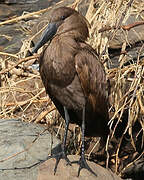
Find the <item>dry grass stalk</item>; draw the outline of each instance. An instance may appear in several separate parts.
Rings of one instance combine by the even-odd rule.
[[[117,128],[118,124],[122,122],[122,118],[124,113],[127,108],[128,110],[128,122],[126,126],[123,134],[122,134],[116,151],[115,172],[119,172],[119,156],[121,145],[124,135],[128,132],[131,138],[131,143],[134,149],[136,149],[135,144],[133,137],[133,127],[138,120],[142,125],[143,123],[141,119],[140,120],[140,115],[144,116],[144,101],[143,97],[144,93],[144,60],[139,60],[139,55],[137,58],[137,63],[132,64],[128,66],[124,66],[125,61],[126,63],[127,58],[125,54],[121,53],[119,60],[120,64],[118,68],[110,69],[106,68],[108,79],[112,80],[115,84],[112,90],[112,100],[111,104],[115,110],[111,119],[109,123],[112,128],[114,121],[117,117],[117,121],[114,127],[112,137],[114,136]],[[126,26],[122,25],[123,21],[124,21],[132,14],[141,14],[139,13],[143,8],[139,9],[140,5],[133,1],[132,0],[128,1],[117,0],[106,2],[108,1],[104,1],[96,0],[95,3],[97,4],[98,8],[94,13],[94,11],[91,3],[88,10],[88,11],[86,16],[91,23],[91,27],[90,32],[91,36],[89,42],[96,50],[101,56],[102,62],[109,57],[108,50],[108,42],[114,38],[118,29],[121,28],[125,31],[127,31],[136,26],[144,23],[144,21],[134,23]],[[109,37],[105,35],[104,31],[109,31],[112,33]],[[121,52],[125,52],[126,46],[126,42],[122,47]],[[141,125],[142,129],[144,133],[144,126]],[[91,1],[92,4],[95,1]],[[143,50],[143,47],[140,48]]]

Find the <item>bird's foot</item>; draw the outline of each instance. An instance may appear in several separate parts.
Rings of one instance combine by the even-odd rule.
[[[57,168],[59,163],[61,159],[63,159],[68,163],[65,165],[70,165],[71,167],[71,163],[66,154],[64,151],[62,151],[56,154],[52,154],[54,155],[49,156],[49,160],[51,158],[55,158],[56,160],[56,162],[54,170],[54,176],[56,174]]]
[[[78,163],[79,165],[78,174],[78,178],[80,174],[80,171],[84,168],[88,170],[90,172],[97,177],[96,173],[90,168],[86,161],[85,156],[82,155],[79,160],[80,161],[74,161],[71,163]]]

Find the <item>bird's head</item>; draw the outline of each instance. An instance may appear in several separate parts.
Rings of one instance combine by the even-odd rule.
[[[76,40],[85,41],[87,38],[89,34],[88,29],[88,22],[85,18],[85,17],[78,13],[78,12],[71,8],[65,7],[61,7],[56,9],[51,13],[51,14],[49,23],[42,35],[41,39],[37,43],[32,51],[32,53],[34,53],[47,42],[50,40],[51,40],[56,36],[70,36]]]

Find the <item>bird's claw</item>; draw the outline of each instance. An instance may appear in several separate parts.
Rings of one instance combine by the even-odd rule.
[[[80,161],[74,161],[71,163],[78,163],[79,165],[78,174],[78,178],[80,174],[80,171],[84,168],[88,170],[90,172],[97,177],[96,173],[90,168],[86,161],[85,157],[83,156],[81,156],[79,160]]]
[[[54,170],[54,176],[56,174],[57,168],[59,163],[61,159],[63,159],[68,163],[65,165],[70,165],[71,166],[72,165],[65,152],[61,151],[63,152],[56,153],[58,154],[54,154],[50,156],[49,155],[49,160],[51,158],[55,158],[56,160],[56,162]]]

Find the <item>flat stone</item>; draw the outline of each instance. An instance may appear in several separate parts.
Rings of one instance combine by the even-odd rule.
[[[75,180],[121,180],[121,178],[116,175],[109,170],[100,166],[93,162],[88,161],[87,160],[88,164],[97,175],[97,177],[95,176],[87,170],[86,169],[82,169],[79,177],[77,177],[78,173],[78,168],[79,168],[78,164],[72,164],[72,166],[68,166],[66,165],[66,161],[62,159],[58,165],[56,174],[54,175],[53,171],[55,166],[55,159],[50,159],[46,161],[39,166],[38,178],[37,180]],[[71,160],[69,161],[78,161],[80,157],[81,156],[75,155],[71,155],[67,157]]]
[[[128,178],[132,178],[134,180],[140,180],[144,179],[144,155],[139,159],[137,160],[129,166],[122,172],[122,176],[124,179]]]
[[[128,65],[134,63],[132,62],[137,62],[138,55],[140,60],[144,57],[144,49],[142,48],[144,39],[144,24],[142,24],[132,28],[128,31],[122,29],[118,29],[116,32],[115,36],[109,41],[109,53],[112,64],[110,63],[109,67],[112,68],[118,67],[120,65],[119,61],[119,57],[121,53],[121,50],[123,43],[126,43],[126,48],[125,61],[124,65]],[[137,22],[143,21],[143,18],[140,17],[143,16],[144,13],[142,13],[141,16],[136,14],[137,15],[133,15],[131,14],[125,21],[122,25],[128,25],[133,24]],[[108,32],[104,32],[103,35],[108,37],[109,38],[112,34],[112,32],[106,31]],[[140,55],[139,53],[140,51]]]
[[[135,43],[140,41],[144,41],[144,25],[142,24],[143,25],[136,26],[132,28],[128,31],[125,31],[121,29],[117,29],[119,30],[117,31],[115,37],[110,41],[109,42],[109,48],[115,48],[113,49],[121,48],[123,43],[126,42],[127,45],[131,45],[135,44]],[[137,23],[135,22],[143,21],[143,18],[142,20],[141,16],[134,15],[130,15],[126,21],[123,25],[127,25]],[[112,34],[110,33],[107,35],[109,36]]]
[[[61,1],[59,0],[8,0],[4,2],[7,4],[0,4],[0,19],[1,17],[0,22],[2,20],[6,20],[7,18],[11,18],[11,16],[21,16],[24,11],[27,12],[31,12],[38,11],[42,9],[44,9],[50,6],[51,6],[57,2]]]
[[[5,52],[10,53],[18,53],[22,44],[23,40],[26,38],[27,34],[23,28],[28,29],[33,25],[34,17],[31,17],[30,15],[30,17],[17,23],[2,25],[4,26],[0,26],[0,39],[3,38],[2,41],[3,42],[0,42],[1,49]],[[23,15],[23,13],[35,12],[53,5],[57,2],[61,1],[59,0],[35,0],[7,0],[2,3],[8,3],[6,4],[0,4],[0,22],[3,21],[5,21],[15,17]],[[28,20],[30,22],[30,26],[28,22]]]
[[[55,176],[53,172],[55,165],[55,159],[51,159],[47,160],[51,149],[51,135],[44,126],[32,123],[27,123],[17,119],[0,119],[0,175],[0,179],[5,180],[9,179],[12,180],[48,180],[46,179],[55,180],[61,179],[65,180],[70,179],[78,180],[76,179],[85,180],[95,180],[93,179],[102,180],[120,180],[120,178],[109,170],[106,169],[96,164],[97,163],[87,161],[89,165],[92,169],[97,175],[96,177],[88,171],[86,169],[82,169],[79,178],[77,177],[78,169],[78,164],[72,164],[72,166],[67,166],[65,160],[61,160],[58,166],[57,171]],[[58,139],[53,136],[53,148],[52,152],[55,154],[59,152],[61,147]],[[80,157],[76,155],[71,155],[67,157],[72,161],[77,161]]]
[[[33,165],[44,160],[46,160],[51,149],[51,135],[47,130],[43,132],[46,128],[46,127],[36,124],[29,123],[23,122],[19,120],[14,119],[6,120],[2,120],[1,118],[0,123],[0,175],[0,179],[5,180],[9,179],[14,180],[36,180],[38,172],[38,167]],[[54,137],[53,138],[53,147],[55,147],[59,142],[59,140]],[[34,142],[33,142],[36,138],[38,139]],[[27,168],[27,167],[31,167],[32,168]],[[38,134],[43,133],[40,135]]]

